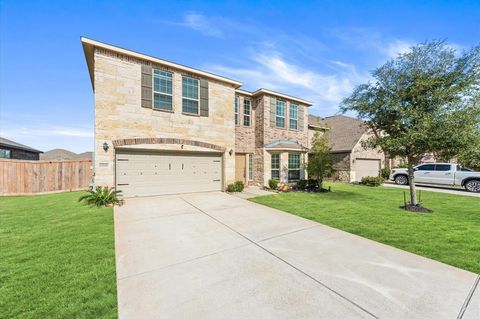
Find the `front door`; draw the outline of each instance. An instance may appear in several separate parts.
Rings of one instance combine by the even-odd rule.
[[[236,181],[241,181],[246,182],[246,154],[236,154],[235,157],[235,175]]]

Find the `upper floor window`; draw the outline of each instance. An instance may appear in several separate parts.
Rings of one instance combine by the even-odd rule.
[[[298,129],[298,106],[295,104],[290,104],[289,113],[289,128],[292,129]]]
[[[293,181],[296,181],[300,179],[300,154],[298,153],[289,153],[288,156],[288,180],[289,182]]]
[[[154,80],[153,87],[153,108],[157,109],[166,110],[173,110],[172,97],[172,73],[158,70],[154,69],[153,72],[153,82]]]
[[[234,109],[235,107],[234,111],[235,115],[235,125],[238,125],[239,121],[238,119],[239,117],[239,100],[238,96],[235,96],[235,104]]]
[[[199,83],[198,79],[191,78],[183,76],[182,79],[182,112],[187,113],[195,114],[199,114]]]
[[[0,158],[10,159],[11,157],[11,151],[6,149],[0,149]]]
[[[246,126],[250,126],[251,109],[251,105],[250,100],[246,99],[244,99],[243,119],[243,125]]]
[[[280,154],[278,153],[273,153],[275,154],[271,154],[271,178],[274,179],[280,179]]]
[[[275,122],[277,127],[281,127],[284,128],[285,126],[285,102],[280,100],[277,100],[276,103],[276,120]]]

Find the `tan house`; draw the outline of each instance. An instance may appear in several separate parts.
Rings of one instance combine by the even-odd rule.
[[[125,197],[222,190],[230,183],[240,179],[248,184],[267,185],[269,179],[276,178],[283,182],[292,182],[304,177],[308,146],[308,107],[313,104],[305,100],[264,89],[248,92],[240,89],[242,82],[89,39],[81,38],[94,92],[95,118],[94,181],[96,185],[113,186],[122,191]]]
[[[319,131],[326,134],[332,148],[332,153],[335,172],[335,179],[348,182],[359,182],[364,176],[378,176],[381,168],[384,168],[386,163],[384,154],[381,150],[375,149],[365,149],[361,143],[368,139],[370,135],[368,129],[364,126],[362,121],[348,116],[339,115],[322,118],[317,116],[309,115],[309,147],[311,144],[311,140],[315,132]]]

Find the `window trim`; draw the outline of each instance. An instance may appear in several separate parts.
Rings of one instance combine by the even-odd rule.
[[[252,126],[251,125],[251,103],[250,99],[248,99],[244,98],[243,103],[243,126],[248,127]],[[245,110],[247,109],[246,106],[247,106],[246,102],[248,102],[248,114],[246,114]],[[248,125],[245,124],[245,120],[248,119]]]
[[[280,175],[281,161],[281,157],[280,153],[272,153],[271,156],[270,167],[271,165],[271,179],[273,179],[280,180],[281,176]],[[274,156],[278,156],[278,168],[273,169],[273,160]],[[273,177],[273,171],[278,171],[278,179],[277,177]]]
[[[200,115],[200,80],[197,78],[192,77],[188,76],[182,75],[182,112],[183,114],[192,115]],[[184,95],[183,84],[183,78],[195,80],[197,83],[197,99],[194,99],[189,97],[185,97]],[[197,113],[189,112],[184,111],[184,107],[183,100],[185,99],[198,102],[197,103]]]
[[[238,126],[239,124],[239,97],[237,96],[235,96],[234,108],[234,112],[235,116],[234,117],[235,126]]]
[[[174,112],[174,100],[173,96],[174,90],[174,73],[172,72],[160,69],[152,68],[152,109],[158,111],[170,112]],[[155,70],[161,72],[169,73],[171,76],[171,86],[172,94],[155,91]],[[165,95],[166,96],[170,96],[172,100],[171,105],[171,109],[167,109],[157,108],[155,106],[155,94]]]
[[[248,154],[248,180],[251,181],[253,180],[253,169],[254,155],[252,154]]]
[[[292,130],[298,130],[298,113],[299,105],[294,103],[289,103],[289,129]],[[293,105],[295,108],[295,118],[293,118],[291,117],[292,113],[291,114]],[[293,129],[292,125],[292,121],[296,122],[295,123],[295,127]]]
[[[300,177],[301,169],[301,154],[299,153],[293,152],[289,152],[288,155],[288,168],[287,179],[289,183],[292,182],[294,182],[300,180],[301,176]],[[298,168],[291,168],[290,165],[291,164],[290,157],[291,155],[295,155],[298,156]],[[290,172],[293,171],[298,171],[298,179],[290,179]]]
[[[286,101],[278,99],[276,100],[275,111],[275,127],[280,128],[285,128],[286,117],[285,114]],[[281,116],[278,114],[278,110],[279,102],[282,103],[283,103],[283,116]],[[278,118],[283,119],[283,126],[279,126],[278,123]]]

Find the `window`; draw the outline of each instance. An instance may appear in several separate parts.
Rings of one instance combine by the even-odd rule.
[[[423,171],[434,171],[435,169],[435,165],[433,164],[427,164],[419,166],[418,165],[418,170]]]
[[[276,103],[276,119],[275,124],[276,122],[276,127],[285,127],[285,102],[280,100],[277,100]]]
[[[235,125],[238,125],[239,121],[238,120],[239,114],[238,114],[239,112],[238,107],[239,107],[238,103],[239,105],[239,100],[238,96],[235,96],[235,110],[234,108],[235,112]]]
[[[187,113],[195,114],[199,114],[199,82],[197,79],[186,77],[182,77],[182,112]]]
[[[290,104],[289,113],[289,128],[297,130],[298,128],[298,106],[295,104]]]
[[[248,161],[248,178],[249,180],[253,180],[253,154],[249,154]]]
[[[173,110],[172,97],[172,73],[158,70],[154,69],[153,72],[153,95],[154,93],[153,100],[154,100],[153,107],[154,109],[169,110],[169,111]]]
[[[271,154],[271,178],[279,180],[280,178],[280,154],[276,153],[275,154]]]
[[[289,182],[294,181],[296,181],[300,179],[300,154],[298,153],[289,153],[288,158],[288,180]]]
[[[435,169],[437,171],[450,171],[451,169],[451,165],[447,164],[436,164]]]
[[[11,151],[6,149],[0,149],[0,158],[10,159],[11,157]]]
[[[460,171],[474,172],[473,171],[473,170],[469,168],[465,167],[460,166],[462,165],[457,165],[457,169],[455,170]]]
[[[251,108],[250,100],[246,99],[244,99],[244,103],[243,118],[243,125],[246,126],[250,126],[250,122]]]

